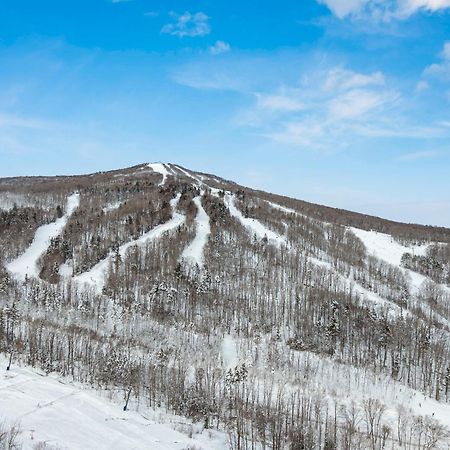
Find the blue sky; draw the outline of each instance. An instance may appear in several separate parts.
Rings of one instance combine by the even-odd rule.
[[[266,0],[235,2],[223,1],[89,0],[0,0],[0,176],[83,173],[118,168],[149,161],[175,162],[196,170],[211,172],[257,188],[316,202],[404,221],[450,226],[450,0]]]

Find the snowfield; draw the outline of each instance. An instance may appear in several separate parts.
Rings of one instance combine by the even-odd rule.
[[[210,224],[208,215],[202,206],[201,200],[202,196],[198,196],[193,199],[193,201],[197,208],[197,214],[195,218],[195,226],[196,234],[193,240],[183,251],[181,258],[185,260],[190,264],[197,264],[202,269],[204,262],[204,249],[208,241],[208,238],[211,232]]]
[[[136,245],[145,245],[148,241],[159,238],[163,234],[176,228],[184,222],[185,216],[177,212],[176,211],[176,207],[181,196],[179,193],[170,203],[173,212],[172,219],[165,223],[157,226],[140,237],[139,239],[130,241],[120,246],[118,252],[122,259],[124,258],[129,248],[130,248]],[[114,257],[114,253],[111,252],[107,257],[98,263],[88,271],[73,277],[73,280],[81,285],[89,286],[93,286],[98,293],[101,293],[106,283],[106,279],[110,265]]]
[[[52,375],[48,376],[32,368],[12,366],[10,371],[6,371],[7,359],[0,355],[0,362],[2,369],[0,377],[0,421],[10,425],[19,424],[21,429],[20,440],[24,449],[32,449],[39,443],[55,446],[59,449],[76,450],[94,449],[99,450],[123,449],[180,450],[191,448],[202,450],[227,449],[225,436],[216,432],[209,435],[205,432],[195,440],[172,428],[169,424],[157,423],[162,421],[175,424],[183,419],[168,415],[163,412],[148,411],[141,413],[134,411],[123,411],[123,405],[111,402],[92,389],[69,383],[62,379]]]
[[[28,249],[20,256],[6,265],[7,270],[11,273],[13,277],[20,281],[24,281],[28,277],[39,278],[39,268],[37,263],[40,257],[45,253],[49,246],[52,239],[60,235],[66,225],[69,218],[79,205],[79,194],[75,193],[68,197],[65,214],[54,222],[42,226],[37,229],[33,241]]]

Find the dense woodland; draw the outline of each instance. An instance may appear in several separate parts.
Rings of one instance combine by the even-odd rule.
[[[449,449],[450,433],[436,418],[408,407],[417,399],[450,404],[450,229],[401,224],[250,190],[210,175],[194,173],[170,164],[171,174],[162,185],[161,176],[144,166],[89,176],[0,180],[0,193],[14,194],[15,205],[0,212],[0,352],[10,355],[12,364],[25,363],[104,390],[120,390],[128,407],[141,408],[159,407],[228,433],[230,449],[350,450],[357,449]],[[15,279],[4,267],[28,247],[38,227],[63,215],[66,196],[73,191],[80,192],[80,205],[39,260],[40,278]],[[402,243],[428,245],[425,257],[406,253],[399,268],[369,254],[349,226],[389,233]],[[211,227],[204,253],[204,265],[193,265],[182,258],[183,249],[195,238],[197,209],[192,200],[199,195]],[[175,210],[185,218],[180,226],[143,245],[130,246],[124,258],[118,249],[171,219],[173,212],[169,202],[181,194]],[[88,271],[106,258],[110,261],[102,293],[60,273],[60,266],[67,265],[75,276]],[[236,208],[247,218],[253,218],[281,237],[278,243],[249,232],[231,212],[223,197],[233,194]],[[426,276],[426,281],[415,289],[410,280],[412,271]],[[272,201],[295,212],[274,207]]]

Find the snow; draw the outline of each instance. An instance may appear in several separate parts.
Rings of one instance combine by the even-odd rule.
[[[379,295],[366,289],[354,280],[353,275],[347,278],[332,267],[332,266],[329,262],[323,261],[311,256],[307,256],[310,262],[331,272],[339,278],[345,286],[348,292],[357,292],[364,300],[372,303],[376,306],[381,308],[381,310],[386,311],[388,316],[394,318],[398,317],[403,313],[401,308],[395,303],[383,298]],[[407,310],[404,314],[408,314]]]
[[[224,198],[224,203],[229,208],[230,214],[234,217],[252,234],[256,235],[259,239],[263,239],[265,237],[273,244],[278,245],[276,246],[286,245],[286,239],[282,236],[269,229],[256,219],[252,218],[248,218],[244,217],[240,210],[235,206],[234,197],[233,195],[227,193]]]
[[[157,226],[137,239],[128,242],[120,246],[118,251],[121,257],[124,258],[129,248],[137,245],[141,246],[152,240],[157,239],[165,233],[174,229],[181,225],[186,217],[175,210],[181,195],[179,194],[169,202],[173,210],[172,218],[167,222]],[[114,256],[113,251],[109,255],[98,263],[88,271],[74,277],[73,280],[81,285],[88,285],[93,286],[98,293],[101,293],[105,284],[108,271],[111,262]]]
[[[293,209],[286,207],[270,201],[265,201],[273,208],[289,214],[299,214],[298,212]]]
[[[60,235],[66,225],[68,220],[78,206],[80,197],[79,193],[75,193],[68,197],[65,214],[54,222],[41,226],[37,229],[33,241],[27,250],[20,256],[6,265],[7,270],[11,273],[13,277],[20,281],[24,281],[27,277],[39,277],[39,273],[38,260],[47,250],[50,244],[51,240]]]
[[[211,231],[209,217],[202,206],[201,200],[202,196],[198,196],[193,199],[193,201],[197,208],[197,214],[195,220],[195,224],[196,234],[193,240],[183,251],[181,258],[192,264],[197,264],[202,269],[204,262],[204,249],[207,243]]]
[[[31,203],[27,197],[27,196],[19,194],[8,192],[2,192],[0,195],[0,210],[9,211],[16,205],[19,207],[31,206]]]
[[[228,334],[224,336],[222,344],[222,357],[224,362],[224,366],[228,369],[236,366],[238,362],[237,353],[237,347],[235,342],[232,336]]]
[[[32,449],[40,442],[63,449],[77,450],[92,449],[100,450],[123,449],[179,450],[193,448],[200,450],[225,449],[225,442],[217,444],[208,440],[204,433],[193,439],[171,428],[169,424],[158,423],[156,414],[152,411],[145,411],[145,415],[132,410],[123,411],[122,405],[115,404],[100,396],[96,391],[76,384],[72,384],[61,378],[54,376],[46,376],[34,369],[14,366],[7,372],[2,370],[0,377],[1,400],[0,405],[0,421],[12,425],[19,423],[22,431],[20,438],[25,449]],[[161,412],[158,420],[170,421],[171,417]],[[0,356],[1,367],[6,367],[7,361],[4,356]]]
[[[108,212],[118,209],[122,204],[122,202],[118,201],[117,202],[111,203],[107,205],[103,208],[103,212],[107,213]]]
[[[196,181],[196,183],[198,187],[204,184],[202,180],[196,177],[189,173],[185,170],[179,166],[175,165],[173,166],[188,177]]]
[[[162,175],[162,180],[159,184],[159,186],[161,186],[165,184],[167,178],[170,174],[164,164],[160,163],[151,163],[146,165],[154,171]]]
[[[350,229],[364,244],[369,253],[388,263],[396,266],[400,266],[401,258],[404,253],[408,252],[420,256],[426,255],[427,245],[416,245],[407,247],[394,240],[394,238],[390,235],[374,231],[368,231],[352,227]]]

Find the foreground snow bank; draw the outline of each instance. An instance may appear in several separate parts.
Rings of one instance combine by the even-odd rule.
[[[126,449],[179,450],[190,448],[201,450],[226,449],[225,437],[219,434],[211,435],[212,440],[204,433],[196,439],[192,439],[163,423],[157,423],[157,418],[168,421],[175,418],[161,412],[157,414],[150,410],[145,416],[135,411],[123,411],[121,405],[115,404],[100,396],[96,391],[68,383],[51,376],[45,376],[36,370],[29,368],[19,368],[13,365],[10,371],[3,370],[7,364],[6,358],[0,354],[0,362],[2,369],[0,373],[0,421],[10,425],[19,424],[21,429],[20,440],[24,449],[32,449],[40,442],[63,449],[77,450],[92,449],[101,450]],[[149,419],[146,415],[154,415],[153,419]]]

